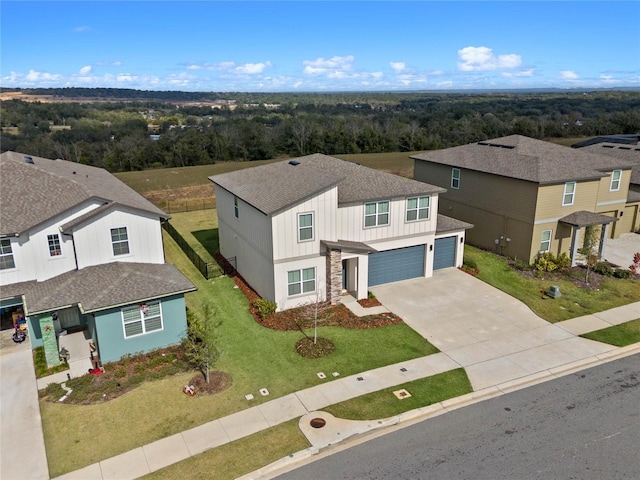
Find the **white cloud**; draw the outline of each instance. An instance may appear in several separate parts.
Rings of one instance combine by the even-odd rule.
[[[564,70],[560,72],[560,77],[565,80],[575,80],[579,78],[578,74],[570,70]]]
[[[58,74],[53,74],[45,72],[42,72],[31,69],[25,78],[29,82],[53,81],[60,79],[58,78],[62,77]]]
[[[80,75],[86,76],[87,75],[91,73],[92,69],[92,68],[90,65],[82,67],[79,71]]]
[[[262,73],[266,68],[271,67],[271,63],[268,61],[264,63],[248,63],[239,66],[234,69],[235,73],[242,74],[246,74],[253,75]]]
[[[458,69],[464,71],[482,71],[513,68],[519,67],[522,63],[521,55],[516,54],[494,55],[492,49],[483,46],[479,47],[468,46],[458,51]]]
[[[92,29],[88,26],[78,26],[73,29],[74,32],[82,32],[89,31]]]
[[[399,73],[405,70],[406,68],[406,64],[403,62],[390,62],[389,64],[393,70],[397,73]]]
[[[330,59],[319,58],[315,60],[307,60],[303,61],[304,68],[303,73],[307,75],[325,75],[334,76],[339,72],[346,72],[351,70],[354,57],[350,55],[345,57],[335,56]]]
[[[525,70],[524,70],[517,72],[502,72],[502,76],[509,78],[520,77],[531,77],[533,76],[535,72],[533,68]]]

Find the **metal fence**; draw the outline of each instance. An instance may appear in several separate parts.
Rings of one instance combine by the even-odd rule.
[[[165,200],[153,201],[157,206],[167,213],[178,213],[187,212],[210,209],[216,209],[216,202],[214,197],[209,197],[207,198],[197,198],[169,200]]]

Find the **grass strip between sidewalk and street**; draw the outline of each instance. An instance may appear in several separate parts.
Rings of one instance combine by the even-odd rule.
[[[640,318],[634,320],[581,335],[584,338],[610,344],[615,346],[622,347],[640,342]]]
[[[353,420],[369,420],[387,418],[418,408],[428,406],[449,399],[464,395],[473,391],[472,387],[466,373],[463,368],[460,368],[446,372],[360,396],[322,409],[338,418]],[[399,399],[392,393],[404,389],[412,396]]]

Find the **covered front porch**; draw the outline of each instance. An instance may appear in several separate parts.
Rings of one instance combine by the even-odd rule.
[[[326,299],[333,305],[337,304],[342,296],[343,292],[347,292],[357,300],[368,298],[368,254],[377,250],[361,242],[339,240],[335,242],[325,241],[321,242],[326,251]]]
[[[577,211],[558,220],[571,228],[571,241],[569,255],[571,259],[571,265],[575,266],[585,258],[578,252],[584,244],[584,238],[582,235],[583,229],[590,227],[599,227],[600,231],[598,245],[598,258],[604,258],[608,228],[610,224],[617,221],[617,218],[593,212],[585,211]]]

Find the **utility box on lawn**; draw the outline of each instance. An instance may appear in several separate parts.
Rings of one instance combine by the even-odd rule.
[[[547,293],[548,296],[554,299],[561,297],[561,293],[559,287],[554,285],[552,285]]]

